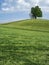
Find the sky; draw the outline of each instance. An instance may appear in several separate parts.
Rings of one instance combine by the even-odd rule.
[[[29,14],[30,14],[31,7],[37,6],[38,5],[41,9],[43,13],[43,17],[41,18],[45,19],[49,19],[49,0],[0,0],[0,23],[4,23],[14,21],[25,19],[26,19],[30,18]]]

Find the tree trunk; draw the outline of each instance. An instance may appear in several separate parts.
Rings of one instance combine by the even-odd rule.
[[[37,19],[36,15],[35,18],[36,19]]]

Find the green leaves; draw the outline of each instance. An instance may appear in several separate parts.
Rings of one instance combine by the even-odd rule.
[[[36,6],[31,8],[31,12],[32,18],[33,16],[36,20],[37,17],[42,17],[42,12],[40,8],[38,7],[40,6]]]

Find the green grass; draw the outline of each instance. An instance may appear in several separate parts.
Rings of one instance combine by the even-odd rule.
[[[0,65],[49,65],[49,20],[40,20],[36,19],[38,20],[32,19],[34,20],[26,20],[15,22],[4,24],[0,24]]]

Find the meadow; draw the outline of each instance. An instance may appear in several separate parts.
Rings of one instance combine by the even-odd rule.
[[[4,24],[0,24],[0,65],[49,65],[49,20],[45,20],[35,19],[37,20],[33,19],[27,19],[29,20],[25,20],[19,21],[17,23],[17,21],[9,23]]]

